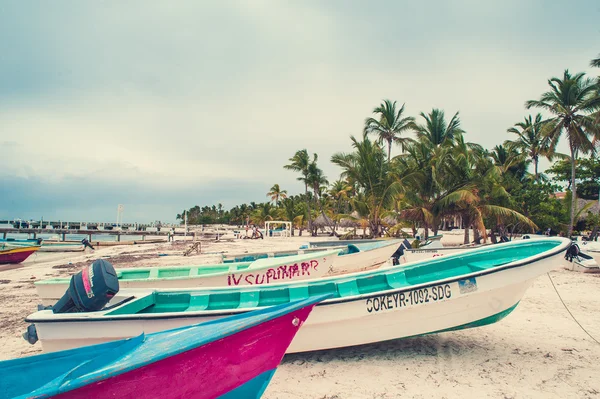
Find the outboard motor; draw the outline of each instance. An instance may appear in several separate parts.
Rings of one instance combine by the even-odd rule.
[[[404,250],[406,249],[410,249],[412,248],[408,240],[404,238],[404,240],[397,249],[392,256],[392,264],[395,266],[400,264],[399,260],[404,254]]]
[[[93,250],[95,249],[91,244],[85,237],[81,242],[84,246],[85,247],[83,248],[88,247]]]
[[[580,254],[580,249],[578,245],[574,243],[572,243],[570,247],[567,250],[564,257],[567,261],[572,262],[574,258],[578,258]]]
[[[69,287],[64,296],[52,307],[53,313],[70,313],[94,311],[101,310],[119,290],[119,284],[117,274],[113,266],[105,260],[96,260],[91,265],[84,268],[78,273],[72,276]]]

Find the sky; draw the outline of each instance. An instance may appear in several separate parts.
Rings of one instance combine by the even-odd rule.
[[[341,170],[329,162],[333,153],[351,151],[349,135],[361,136],[364,121],[384,98],[404,103],[409,116],[441,107],[450,118],[458,110],[467,140],[490,148],[514,136],[505,131],[529,113],[523,104],[547,90],[547,79],[569,71],[599,74],[588,65],[600,52],[600,4],[595,0],[574,0],[568,3],[532,0],[474,1],[308,1],[104,1],[100,2],[3,0],[0,4],[0,219],[115,221],[117,204],[124,204],[123,222],[174,221],[176,214],[195,205],[223,204],[226,209],[242,203],[268,201],[266,194],[276,182],[291,195],[304,191],[295,173],[282,168],[298,149],[319,155],[319,164],[331,182],[337,179]]]

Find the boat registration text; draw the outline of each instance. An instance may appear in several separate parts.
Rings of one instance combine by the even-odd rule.
[[[449,284],[443,284],[430,287],[417,289],[406,292],[387,294],[366,299],[366,309],[369,313],[398,308],[407,307],[420,304],[439,301],[445,299],[451,298],[452,294],[451,288]]]

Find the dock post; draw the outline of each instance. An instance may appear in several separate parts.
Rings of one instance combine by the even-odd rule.
[[[88,234],[88,241],[91,242],[92,240],[92,234]]]
[[[117,241],[120,242],[120,236],[122,235],[118,234],[117,235]]]
[[[66,233],[63,232],[62,235],[62,241],[64,242],[66,239]]]
[[[35,231],[33,234],[33,239],[37,239],[37,234]]]
[[[7,233],[5,231],[3,234],[3,239],[7,240],[6,239],[7,237]]]

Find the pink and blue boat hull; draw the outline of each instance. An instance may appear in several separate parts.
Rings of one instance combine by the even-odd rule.
[[[267,386],[293,338],[316,304],[326,297],[321,297],[297,302],[286,306],[277,306],[254,312],[248,317],[233,316],[227,319],[140,336],[136,338],[7,361],[0,363],[0,374],[8,378],[0,379],[0,397],[23,398],[55,398],[59,399],[94,398],[190,398],[207,399],[260,398]],[[194,345],[195,329],[212,340],[199,345]],[[184,351],[177,348],[181,343],[188,346]],[[35,383],[35,377],[49,380]],[[43,377],[49,373],[52,377]]]

